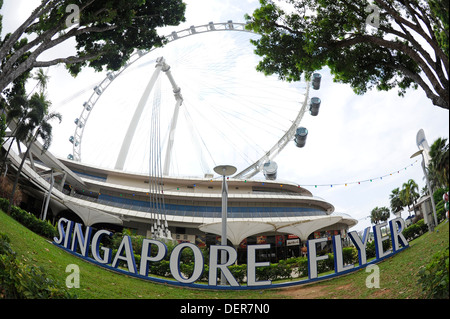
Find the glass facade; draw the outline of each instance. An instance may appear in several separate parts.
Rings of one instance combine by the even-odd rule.
[[[325,211],[319,209],[302,207],[232,207],[228,206],[228,218],[245,218],[282,217],[305,216],[313,216],[326,215]],[[188,205],[166,204],[165,205],[167,215],[219,218],[221,218],[221,206],[202,206]],[[150,202],[102,194],[95,201],[100,204],[108,205],[127,209],[147,212],[151,212],[151,207]]]

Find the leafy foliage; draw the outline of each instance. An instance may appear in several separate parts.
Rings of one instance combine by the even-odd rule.
[[[428,230],[428,226],[425,224],[423,218],[416,223],[412,224],[406,228],[403,232],[403,234],[408,241],[409,241],[423,234]]]
[[[267,74],[277,74],[281,79],[289,81],[298,81],[304,73],[307,79],[311,73],[325,66],[329,66],[335,81],[350,84],[356,94],[363,94],[368,90],[374,88],[385,91],[397,87],[400,95],[405,95],[406,89],[421,87],[433,104],[448,109],[449,70],[448,47],[448,6],[441,5],[441,1],[433,1],[431,7],[426,1],[399,1],[375,0],[373,5],[369,0],[348,1],[344,0],[288,0],[280,1],[260,0],[261,7],[255,10],[251,16],[247,15],[248,28],[262,35],[260,39],[252,41],[256,48],[255,52],[263,58],[256,69]],[[433,57],[428,53],[422,41],[433,48]],[[368,26],[374,14],[379,25]],[[435,34],[429,35],[430,30],[435,30]],[[431,81],[431,86],[426,83]]]
[[[60,1],[50,0],[44,0],[31,14],[21,26],[12,33],[7,35],[0,45],[0,92],[24,73],[36,67],[46,67],[61,63],[65,64],[72,75],[78,74],[84,66],[88,66],[98,71],[105,69],[112,70],[117,70],[126,63],[134,50],[147,50],[164,44],[163,38],[157,34],[156,28],[171,25],[177,25],[184,20],[185,4],[180,0],[64,0]],[[42,53],[59,45],[69,39],[74,39],[76,43],[76,54],[72,56],[61,56],[51,60],[38,60]],[[19,49],[15,45],[27,34],[34,40],[26,41]]]
[[[75,298],[75,295],[70,293],[51,278],[40,268],[30,265],[24,264],[17,259],[15,253],[9,245],[10,241],[8,237],[4,234],[0,233],[0,299],[66,299]]]
[[[436,253],[433,257],[431,262],[424,268],[420,270],[418,283],[422,286],[423,292],[426,298],[441,299],[449,299],[449,247],[440,252]]]
[[[431,158],[428,168],[428,171],[433,178],[432,178],[435,185],[438,186],[448,187],[450,178],[450,171],[449,167],[450,163],[449,150],[449,144],[447,138],[437,138],[433,143],[430,148],[429,154]]]
[[[389,219],[390,213],[389,209],[386,207],[375,207],[371,212],[370,218],[372,224],[377,224],[380,222],[381,222],[385,221]]]
[[[25,211],[17,207],[12,206],[11,213],[11,217],[12,217],[26,227],[37,234],[42,236],[48,239],[52,239],[59,234],[58,233],[55,227],[50,222],[41,220],[32,214]],[[0,209],[4,211],[8,208],[9,203],[8,199],[0,198]]]

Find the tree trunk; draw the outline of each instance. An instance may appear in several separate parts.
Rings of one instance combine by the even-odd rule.
[[[11,195],[9,201],[9,203],[7,211],[7,215],[10,215],[11,210],[14,197],[18,183],[23,166],[28,156],[33,142],[36,138],[39,131],[38,129],[36,133],[34,136],[33,136],[29,143],[26,151],[23,157],[19,167],[16,174],[15,178]]]

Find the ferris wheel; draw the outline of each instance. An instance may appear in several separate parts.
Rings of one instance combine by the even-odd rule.
[[[301,148],[305,146],[308,130],[299,124],[307,110],[313,117],[318,115],[321,102],[319,97],[310,97],[310,86],[314,91],[320,88],[321,77],[319,73],[313,73],[312,80],[293,83],[286,83],[274,77],[267,77],[254,70],[258,61],[249,40],[258,39],[258,35],[245,29],[245,24],[229,21],[224,23],[210,23],[185,29],[166,36],[166,46],[146,51],[136,51],[125,66],[116,72],[108,72],[103,80],[95,86],[90,97],[84,104],[80,115],[75,120],[75,132],[69,139],[72,144],[73,151],[67,159],[84,162],[86,158],[100,166],[110,166],[115,169],[138,171],[137,166],[154,161],[156,152],[164,175],[187,174],[178,166],[198,164],[205,175],[210,174],[212,167],[225,161],[240,162],[238,173],[233,177],[247,179],[262,171],[267,179],[277,179],[277,165],[273,160],[290,142]]]

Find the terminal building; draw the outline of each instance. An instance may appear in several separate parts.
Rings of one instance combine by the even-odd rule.
[[[81,161],[79,146],[86,122],[96,102],[106,89],[123,71],[114,74],[110,73],[94,90],[89,101],[85,102],[80,117],[75,120],[76,131],[70,138],[74,152],[65,159],[61,159],[44,150],[39,142],[34,142],[22,170],[20,182],[24,195],[23,208],[36,213],[40,211],[40,218],[56,223],[62,217],[99,229],[104,228],[117,231],[127,228],[134,234],[148,237],[164,238],[181,242],[190,242],[202,247],[221,243],[222,223],[222,176],[207,175],[195,178],[170,176],[169,172],[140,174],[127,172],[123,167],[135,131],[153,86],[160,73],[165,73],[169,79],[176,103],[170,127],[169,145],[172,145],[178,114],[183,98],[170,71],[170,67],[161,56],[156,61],[154,73],[143,93],[124,137],[115,168],[113,169],[89,165]],[[238,250],[239,262],[246,261],[246,244],[271,244],[271,249],[267,254],[272,262],[289,257],[304,254],[306,241],[312,238],[331,237],[338,234],[345,239],[349,229],[357,224],[356,220],[345,214],[335,212],[334,206],[322,198],[316,197],[308,190],[294,183],[277,179],[277,163],[269,161],[263,162],[264,157],[250,167],[264,164],[264,180],[253,179],[253,175],[235,175],[228,178],[227,241]],[[317,97],[309,98],[309,84],[307,84],[303,103],[294,120],[289,119],[290,126],[282,137],[265,155],[278,154],[285,145],[293,140],[298,148],[305,147],[308,130],[298,125],[308,109],[312,116],[318,116],[321,100]],[[12,149],[8,156],[8,174],[13,177],[23,159]],[[311,82],[312,90],[319,90],[321,78],[320,73],[314,73]],[[157,154],[159,144],[153,140],[151,154]],[[230,21],[221,26],[244,26]],[[9,125],[10,132],[14,132],[16,126],[14,122]],[[132,56],[140,59],[142,52],[138,52]],[[160,108],[160,103],[157,98],[153,103]],[[2,146],[4,153],[8,148],[7,143]],[[170,163],[170,156],[165,156],[166,163]],[[133,64],[134,59],[125,68]]]
[[[49,152],[42,153],[41,146],[37,141],[32,147],[32,157],[24,163],[20,184],[26,197],[23,201],[24,208],[35,212],[41,210],[41,217],[56,223],[60,217],[64,217],[97,229],[103,228],[120,231],[124,228],[130,229],[133,234],[152,237],[152,228],[157,218],[153,208],[155,203],[149,185],[149,176],[145,174],[133,174],[118,170],[101,168],[70,160],[58,159]],[[276,180],[243,180],[230,177],[227,181],[228,189],[228,209],[227,230],[228,244],[237,248],[240,263],[246,260],[245,249],[247,244],[271,244],[270,256],[272,261],[289,257],[302,255],[307,240],[312,238],[329,237],[339,234],[344,238],[351,227],[357,224],[356,220],[345,214],[335,212],[334,206],[325,200],[314,196],[310,191],[293,183]],[[162,177],[159,200],[163,199],[163,214],[158,215],[158,221],[166,224],[172,239],[181,242],[190,242],[202,247],[221,243],[221,221],[222,177],[212,176],[201,178],[173,177]],[[13,174],[20,163],[21,158],[16,153],[10,152],[9,173]],[[48,200],[48,207],[44,214],[43,210]]]

